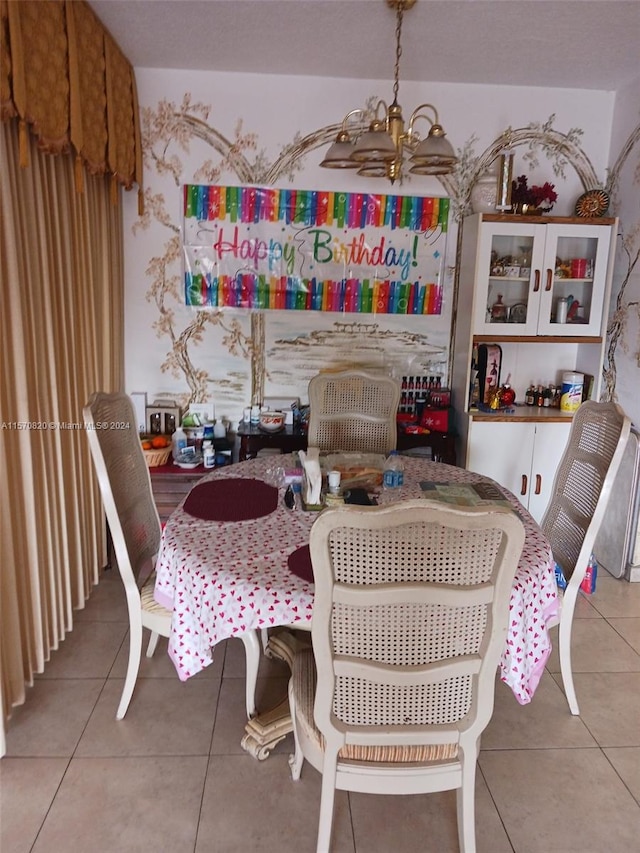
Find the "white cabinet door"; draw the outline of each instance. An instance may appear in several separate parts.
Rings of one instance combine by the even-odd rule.
[[[538,325],[538,334],[543,335],[567,334],[575,337],[600,335],[603,307],[606,289],[611,232],[611,227],[589,225],[549,224],[546,228],[545,253],[541,276],[540,303]],[[558,304],[561,299],[567,300],[568,317],[564,323],[559,322]]]
[[[540,523],[552,493],[553,480],[558,466],[566,446],[570,430],[570,420],[565,423],[539,423],[535,424],[536,429],[529,487],[529,494],[528,509],[532,516]]]
[[[470,423],[466,464],[467,469],[490,477],[511,491],[529,511],[536,521],[540,522],[551,495],[554,476],[566,444],[570,428],[570,421],[563,423],[503,422],[491,423],[485,421]]]
[[[545,237],[545,225],[522,222],[508,223],[481,223],[475,265],[473,334],[536,335],[542,285],[541,272],[544,261]]]
[[[471,471],[491,477],[518,497],[523,504],[527,507],[536,424],[528,422],[498,422],[494,423],[473,421],[470,425],[468,439],[466,467]]]

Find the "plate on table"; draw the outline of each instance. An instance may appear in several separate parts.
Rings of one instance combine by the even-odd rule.
[[[176,461],[175,464],[182,469],[194,469],[198,467],[201,463],[201,459],[192,459],[185,461]]]

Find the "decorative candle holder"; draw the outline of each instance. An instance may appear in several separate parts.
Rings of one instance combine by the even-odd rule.
[[[503,149],[500,155],[498,179],[498,188],[496,210],[504,212],[511,211],[512,207],[511,199],[514,152],[512,149]]]

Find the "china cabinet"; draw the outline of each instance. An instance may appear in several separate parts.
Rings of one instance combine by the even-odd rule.
[[[611,278],[616,220],[485,214],[478,214],[465,218],[462,228],[452,373],[459,464],[497,480],[517,495],[537,520],[541,520],[549,498],[556,466],[567,442],[572,415],[555,408],[524,405],[527,387],[561,385],[564,372],[572,371],[585,374],[585,395],[599,399]],[[499,353],[497,384],[509,383],[516,393],[514,405],[493,410],[474,394],[475,358],[480,344],[493,345],[492,353]]]
[[[582,337],[600,334],[612,228],[605,225],[576,225],[563,222],[540,222],[542,217],[509,217],[517,222],[490,222],[490,216],[483,216],[476,249],[476,296],[474,308],[474,331],[478,334],[500,334],[497,325],[506,326],[509,334],[532,335],[567,335]]]

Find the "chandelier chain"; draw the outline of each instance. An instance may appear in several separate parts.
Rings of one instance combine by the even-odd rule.
[[[403,3],[399,2],[397,6],[397,20],[395,33],[396,37],[396,55],[394,69],[394,83],[393,90],[394,98],[393,103],[398,104],[399,82],[399,69],[402,52],[401,39],[401,35],[403,19]]]

